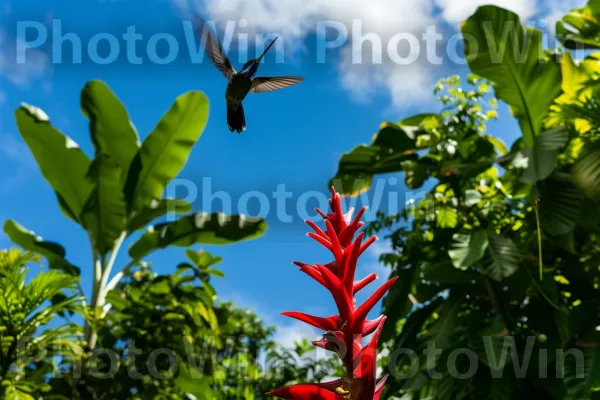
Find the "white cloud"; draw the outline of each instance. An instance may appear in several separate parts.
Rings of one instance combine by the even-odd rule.
[[[444,20],[452,24],[457,24],[468,18],[479,7],[485,5],[495,5],[512,11],[518,14],[522,20],[526,20],[537,14],[537,4],[536,0],[436,0],[436,4],[442,9],[442,16]]]
[[[344,25],[349,35],[346,46],[340,49],[336,68],[339,72],[341,85],[358,101],[368,101],[372,95],[384,90],[389,95],[394,106],[399,107],[422,102],[431,98],[431,89],[437,74],[444,75],[443,67],[425,60],[425,43],[421,36],[428,28],[444,22],[455,25],[469,17],[480,5],[491,4],[509,9],[517,13],[524,19],[528,19],[539,13],[538,0],[329,0],[203,0],[171,0],[188,18],[193,10],[200,13],[224,26],[229,21],[236,23],[243,18],[247,23],[244,32],[278,33],[289,46],[298,48],[302,40],[313,33],[317,22],[331,21]],[[362,34],[375,33],[382,40],[383,63],[357,65],[352,63],[352,24],[354,19],[360,19]],[[387,46],[393,36],[400,33],[411,34],[418,39],[420,56],[407,66],[389,60]],[[371,45],[366,43],[363,56],[371,58]],[[400,56],[407,56],[405,52],[399,50]],[[407,41],[401,41],[401,47]]]
[[[372,244],[371,245],[368,249],[368,250],[374,257],[378,259],[381,254],[393,252],[392,251],[392,244],[390,240],[388,239],[384,239],[380,238]]]
[[[19,87],[29,87],[32,81],[45,77],[50,70],[50,64],[49,57],[44,53],[38,49],[31,49],[27,50],[25,63],[17,63],[17,46],[23,40],[12,38],[8,38],[4,32],[0,29],[0,77]]]
[[[323,334],[315,328],[309,325],[299,321],[294,321],[287,324],[278,325],[274,338],[277,343],[284,347],[293,347],[296,341],[300,342],[304,339],[311,341],[319,339]]]
[[[316,340],[322,336],[322,332],[311,326],[302,322],[288,318],[282,323],[274,317],[280,315],[281,310],[272,310],[260,302],[247,295],[238,292],[227,296],[223,296],[223,300],[231,301],[235,306],[250,309],[267,325],[271,325],[275,326],[276,330],[272,339],[280,345],[286,347],[293,347],[295,341],[302,341],[304,338],[310,341]]]
[[[348,39],[345,47],[341,49],[339,63],[336,67],[340,74],[341,86],[349,90],[355,99],[362,101],[368,100],[379,89],[385,89],[395,105],[399,106],[430,98],[431,89],[433,82],[430,66],[418,60],[410,65],[400,65],[391,61],[387,56],[387,47],[390,38],[399,33],[410,33],[420,39],[422,33],[427,27],[435,24],[433,0],[373,0],[369,1],[355,0],[207,0],[199,11],[206,10],[208,18],[224,25],[227,21],[237,21],[244,18],[248,23],[247,31],[256,31],[279,34],[289,46],[298,46],[298,42],[313,32],[317,22],[330,21],[344,25],[348,33]],[[371,64],[353,64],[352,39],[352,25],[354,19],[359,19],[362,34],[375,33],[381,40],[384,55],[381,63]],[[194,0],[173,0],[174,4],[188,16],[190,5]],[[371,60],[371,45],[367,43],[363,46],[364,60]],[[401,57],[408,54],[399,50]],[[401,40],[400,47],[407,42]]]

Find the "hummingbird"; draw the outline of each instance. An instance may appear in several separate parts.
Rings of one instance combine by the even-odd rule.
[[[246,128],[246,121],[242,102],[249,93],[258,93],[274,91],[288,87],[303,81],[304,77],[294,76],[266,77],[256,77],[259,66],[264,56],[279,37],[277,36],[269,45],[258,58],[247,61],[239,72],[235,70],[231,63],[225,55],[218,42],[212,34],[210,29],[206,29],[207,33],[205,41],[205,51],[219,71],[227,78],[228,82],[225,94],[227,109],[227,123],[230,131],[243,132]]]

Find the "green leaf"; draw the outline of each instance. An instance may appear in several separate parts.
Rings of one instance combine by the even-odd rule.
[[[564,367],[565,375],[564,380],[567,390],[568,398],[587,399],[594,399],[592,392],[600,391],[600,348],[597,347],[593,348],[575,348],[583,354],[583,364],[577,361],[565,357],[564,361],[565,369]]]
[[[126,219],[126,205],[121,183],[121,169],[115,160],[107,154],[100,154],[92,163],[87,177],[95,183],[95,187],[86,203],[79,219],[90,235],[95,250],[102,256],[106,255],[112,248],[125,229]]]
[[[574,181],[577,185],[588,197],[597,202],[600,201],[600,142],[595,142],[586,148],[573,166],[572,171],[572,176]]]
[[[455,228],[458,222],[458,218],[457,211],[452,208],[447,206],[442,206],[437,215],[436,220],[437,226],[441,228]]]
[[[516,13],[494,6],[481,6],[462,26],[463,35],[470,40],[465,40],[465,54],[471,71],[494,83],[496,97],[510,105],[513,115],[518,119],[523,135],[524,147],[533,147],[534,139],[539,133],[545,117],[551,104],[561,91],[561,68],[555,61],[545,60],[542,51],[542,32],[533,28],[523,28]]]
[[[169,213],[182,214],[187,214],[192,210],[192,206],[186,201],[182,199],[170,198],[164,198],[158,201],[152,201],[150,206],[134,213],[129,220],[127,224],[127,229],[130,233],[136,231],[144,227],[152,221]]]
[[[93,188],[92,184],[84,178],[89,168],[91,161],[71,138],[64,135],[51,125],[47,116],[43,111],[36,107],[24,103],[15,112],[18,129],[37,162],[43,176],[48,181],[59,197],[59,201],[63,206],[63,210],[68,217],[77,221],[76,217],[80,215],[81,211]]]
[[[596,49],[600,48],[600,1],[596,0],[590,0],[586,6],[582,8],[572,10],[556,23],[556,36],[565,47],[569,49]]]
[[[436,311],[439,317],[432,326],[428,328],[426,337],[434,343],[436,348],[444,350],[450,346],[453,340],[452,339],[455,333],[455,329],[459,321],[459,316],[462,300],[461,296],[451,294],[444,302],[440,308]],[[428,361],[428,369],[434,365],[429,365],[429,359]]]
[[[397,336],[394,343],[395,348],[416,348],[416,340],[425,323],[439,307],[443,300],[440,297],[431,302],[411,312],[404,323],[400,332]]]
[[[541,226],[546,232],[553,236],[565,235],[573,229],[580,216],[584,197],[583,195],[567,176],[556,174],[544,181],[539,183],[540,195],[539,209]]]
[[[52,269],[62,270],[71,275],[80,276],[80,269],[70,263],[65,259],[66,255],[65,249],[57,243],[44,241],[41,237],[37,236],[31,231],[28,230],[19,224],[12,220],[7,220],[4,224],[4,231],[11,241],[24,249],[43,256],[48,260],[49,266]]]
[[[468,270],[458,269],[452,264],[448,263],[441,263],[439,264],[431,265],[424,267],[421,271],[423,279],[428,282],[439,283],[443,285],[470,285],[474,283],[482,283],[482,275],[476,272]]]
[[[191,371],[186,368],[181,368],[177,378],[175,380],[178,387],[184,392],[192,395],[198,400],[214,400],[214,395],[211,386],[211,377],[202,375],[200,372],[195,371]]]
[[[185,253],[188,259],[194,263],[198,268],[202,269],[206,269],[210,267],[218,264],[222,262],[222,257],[214,256],[208,252],[203,250],[198,252],[188,249]]]
[[[408,188],[412,189],[416,189],[420,188],[428,177],[427,171],[427,167],[421,163],[415,162],[411,162],[411,166],[405,169],[405,183]]]
[[[251,218],[238,215],[230,216],[220,213],[209,214],[200,212],[180,218],[176,221],[153,226],[136,242],[129,248],[129,255],[136,260],[139,260],[154,250],[172,245],[182,247],[188,247],[194,244],[201,243],[217,245],[227,244],[235,242],[254,239],[261,236],[266,231],[267,223],[263,218]]]
[[[471,234],[455,234],[453,238],[454,240],[451,248],[448,252],[453,264],[455,268],[461,269],[465,269],[482,259],[488,246],[488,233],[484,230],[478,230]]]
[[[545,179],[552,174],[555,168],[558,156],[560,152],[568,142],[569,136],[568,132],[564,127],[559,127],[542,132],[535,140],[533,148],[528,148],[521,151],[521,153],[527,160],[527,166],[524,170],[521,176],[522,181],[528,183],[533,183]]]
[[[86,84],[81,93],[81,107],[84,114],[90,121],[89,128],[93,144],[97,155],[102,154],[110,155],[117,163],[121,170],[120,182],[124,185],[131,162],[137,153],[140,144],[137,132],[131,121],[125,108],[108,86],[103,81],[93,80]]]
[[[508,149],[504,142],[499,138],[498,138],[491,136],[485,136],[485,139],[489,141],[498,151],[501,155],[505,155],[508,153]]]
[[[479,191],[475,190],[466,190],[465,193],[465,199],[464,204],[469,207],[476,205],[480,203],[483,197],[482,195]]]
[[[130,211],[140,211],[150,206],[153,200],[160,200],[168,183],[177,176],[187,161],[193,147],[201,135],[207,123],[209,110],[209,101],[205,94],[194,90],[178,97],[171,108],[163,117],[154,130],[144,141],[133,161],[129,171],[126,186],[126,197]]]
[[[489,240],[487,255],[483,262],[484,264],[484,272],[494,280],[499,281],[512,275],[518,268],[521,257],[518,249],[511,239],[494,233],[488,233],[488,242]]]
[[[340,158],[338,171],[335,177],[331,179],[329,185],[334,186],[339,193],[350,196],[355,196],[367,190],[370,186],[374,175],[402,171],[402,161],[418,159],[418,155],[414,154],[416,143],[413,130],[395,123],[383,123],[381,130],[376,134],[372,145],[360,145]]]

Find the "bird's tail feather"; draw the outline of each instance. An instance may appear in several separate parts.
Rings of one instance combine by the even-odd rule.
[[[231,132],[236,131],[239,133],[243,132],[246,128],[246,122],[243,107],[241,103],[236,109],[231,108],[227,106],[227,120],[229,128]]]

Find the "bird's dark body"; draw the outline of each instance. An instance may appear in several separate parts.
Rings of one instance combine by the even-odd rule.
[[[225,94],[227,109],[227,120],[228,126],[231,132],[235,131],[239,133],[243,132],[246,127],[246,122],[242,102],[249,93],[258,93],[278,90],[293,85],[302,81],[303,77],[255,77],[262,59],[273,44],[277,38],[274,39],[258,58],[247,61],[239,72],[235,70],[210,32],[208,31],[205,46],[207,53],[215,65],[227,79],[228,83]]]
[[[241,73],[236,73],[228,84],[227,86],[225,95],[227,106],[231,108],[236,109],[239,104],[243,101],[250,91],[252,87],[252,80],[248,77]]]

